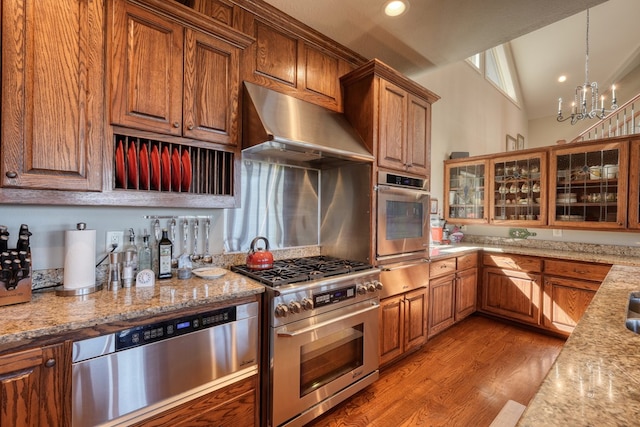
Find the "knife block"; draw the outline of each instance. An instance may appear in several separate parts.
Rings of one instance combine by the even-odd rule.
[[[32,292],[32,284],[31,269],[30,272],[29,277],[21,279],[16,286],[17,287],[7,290],[7,285],[4,281],[0,280],[0,306],[10,305],[19,303],[28,302],[31,300]]]

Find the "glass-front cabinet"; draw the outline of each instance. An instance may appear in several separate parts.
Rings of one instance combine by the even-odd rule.
[[[490,211],[489,220],[491,224],[529,226],[546,225],[547,215],[547,150],[528,150],[508,155],[493,157],[490,162],[490,175],[491,181],[489,197]]]
[[[627,211],[628,141],[579,144],[555,147],[550,152],[550,185],[549,208],[549,225],[565,228],[580,228],[617,229],[626,228]]]
[[[449,160],[445,162],[444,168],[445,178],[444,182],[445,188],[445,196],[443,213],[446,220],[454,224],[480,224],[488,222],[488,207],[485,189],[488,169],[488,158],[474,157],[474,160],[462,159]]]

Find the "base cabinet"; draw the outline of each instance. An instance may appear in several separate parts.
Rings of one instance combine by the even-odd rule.
[[[483,287],[481,307],[484,311],[504,317],[535,325],[540,325],[540,306],[541,274],[499,269],[490,267],[484,269],[483,278]]]
[[[70,385],[71,345],[63,343],[40,348],[36,348],[0,356],[0,425],[20,427],[33,426],[65,426],[70,425],[70,400],[65,392]]]
[[[429,313],[428,331],[429,338],[453,325],[455,318],[455,292],[456,278],[454,273],[446,276],[431,280],[429,284],[430,302]]]
[[[431,279],[429,285],[430,292],[429,321],[428,326],[429,338],[441,332],[457,322],[465,318],[476,311],[477,303],[477,279],[478,253],[471,253],[465,255],[432,262],[430,266],[430,275]]]
[[[382,300],[380,312],[380,335],[379,342],[380,364],[383,365],[411,350],[419,347],[427,342],[427,301],[428,297],[427,288],[420,288],[416,290]]]
[[[572,331],[586,310],[602,282],[610,270],[610,265],[516,255],[484,253],[483,258],[483,275],[480,310],[489,314],[531,325],[547,330],[559,335],[568,336]]]
[[[477,303],[477,297],[478,279],[477,267],[473,267],[456,273],[455,292],[455,321],[457,322],[467,317],[476,311]]]
[[[610,265],[551,260],[545,260],[543,291],[543,313],[542,322],[544,328],[566,336],[570,334],[586,310],[604,278],[610,269]]]

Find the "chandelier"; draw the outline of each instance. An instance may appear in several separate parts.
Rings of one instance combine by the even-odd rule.
[[[557,121],[562,122],[571,119],[571,124],[574,125],[580,120],[591,119],[595,118],[602,119],[609,113],[618,108],[615,91],[615,85],[612,85],[612,103],[609,110],[604,109],[604,96],[600,96],[600,105],[598,109],[598,87],[597,82],[589,82],[589,70],[588,66],[589,56],[589,9],[587,9],[586,42],[585,81],[583,85],[576,87],[575,97],[571,107],[571,116],[564,117],[562,111],[562,98],[558,98],[558,110]]]

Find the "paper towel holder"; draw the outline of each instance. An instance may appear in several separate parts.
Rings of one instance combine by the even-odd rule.
[[[58,296],[80,296],[90,294],[100,290],[103,288],[103,284],[101,283],[79,288],[65,288],[63,284],[55,288],[55,294]],[[86,223],[81,222],[76,225],[76,230],[86,230]]]

